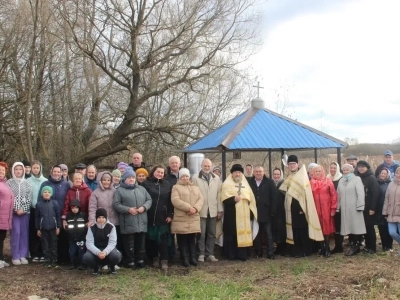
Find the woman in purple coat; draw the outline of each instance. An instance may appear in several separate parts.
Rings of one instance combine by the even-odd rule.
[[[4,261],[3,250],[4,242],[6,235],[8,229],[9,231],[12,227],[12,218],[14,203],[14,195],[9,187],[6,183],[7,181],[6,174],[8,170],[8,165],[4,162],[0,162],[0,268],[9,265]]]

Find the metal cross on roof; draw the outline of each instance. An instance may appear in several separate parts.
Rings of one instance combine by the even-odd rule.
[[[260,89],[261,89],[265,88],[260,86],[260,81],[259,83],[258,81],[257,86],[252,86],[256,88],[257,88],[257,96],[259,99],[259,93]]]

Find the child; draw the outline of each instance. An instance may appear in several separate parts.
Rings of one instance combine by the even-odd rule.
[[[86,250],[85,243],[86,236],[87,230],[86,223],[88,222],[86,214],[80,211],[80,201],[77,199],[73,199],[70,203],[70,211],[66,218],[67,225],[66,230],[68,234],[69,240],[69,252],[72,265],[70,269],[76,269],[83,270],[87,267],[82,263],[82,258]]]
[[[107,221],[107,211],[103,208],[96,209],[96,222],[88,230],[86,238],[86,244],[87,250],[82,259],[85,264],[93,268],[93,275],[99,275],[99,265],[108,265],[109,274],[116,274],[115,267],[121,260],[122,256],[120,252],[115,248],[117,243],[117,238],[115,226]]]
[[[36,205],[35,216],[35,225],[37,232],[38,237],[40,237],[41,241],[42,248],[45,260],[46,261],[45,266],[49,267],[56,267],[57,257],[57,235],[59,234],[61,225],[60,210],[57,201],[51,199],[53,192],[52,187],[48,186],[44,186],[41,190],[42,197]]]
[[[28,264],[28,239],[29,229],[30,209],[33,196],[32,186],[25,178],[24,165],[20,162],[15,162],[11,170],[12,178],[7,181],[7,185],[10,187],[15,197],[12,221],[12,228],[10,236],[12,263],[15,265]]]

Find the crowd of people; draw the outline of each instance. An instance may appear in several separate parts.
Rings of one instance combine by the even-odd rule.
[[[373,254],[378,250],[374,225],[378,226],[383,251],[393,251],[393,240],[400,243],[400,168],[389,150],[384,153],[384,161],[373,173],[368,162],[349,156],[342,166],[332,162],[327,173],[321,165],[313,163],[307,167],[299,163],[297,156],[290,155],[287,162],[288,174],[284,179],[282,169],[274,168],[272,178],[267,178],[263,166],[233,164],[225,181],[221,180],[221,168],[212,164],[211,160],[203,159],[198,174],[190,174],[189,170],[181,167],[180,157],[169,157],[168,168],[158,164],[147,170],[140,153],[133,153],[131,165],[121,161],[115,170],[98,172],[94,165],[77,164],[71,173],[65,164],[53,165],[48,178],[43,177],[41,162],[15,162],[10,170],[6,162],[0,162],[0,268],[10,265],[4,259],[3,248],[6,235],[10,231],[11,264],[17,265],[42,262],[48,268],[69,263],[71,269],[83,270],[90,266],[95,276],[99,274],[100,267],[115,275],[120,266],[136,269],[144,268],[146,263],[165,271],[175,259],[175,251],[179,251],[181,264],[185,267],[196,266],[200,262],[219,262],[214,253],[216,243],[222,246],[222,255],[229,260],[248,260],[252,255],[273,260],[278,255],[300,258],[316,253],[326,258],[338,252],[350,257],[362,251]],[[348,236],[349,247],[344,250],[344,236]],[[334,249],[329,248],[334,235]]]

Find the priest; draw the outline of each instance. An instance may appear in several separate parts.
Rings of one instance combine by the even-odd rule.
[[[239,164],[234,164],[229,172],[231,173],[222,185],[221,198],[224,208],[223,233],[223,255],[228,259],[232,260],[237,259],[245,261],[250,257],[250,249],[253,245],[253,240],[257,235],[258,231],[257,214],[255,198],[251,189],[243,173],[243,167]]]

